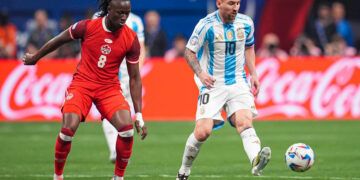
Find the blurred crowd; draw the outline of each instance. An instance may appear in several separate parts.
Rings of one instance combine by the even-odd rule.
[[[335,2],[331,4],[323,3],[325,4],[320,4],[317,10],[316,18],[310,19],[302,34],[297,37],[288,53],[280,47],[280,41],[278,36],[273,33],[269,33],[264,36],[262,43],[257,51],[257,56],[262,58],[271,57],[275,57],[281,60],[286,60],[288,56],[355,56],[359,53],[355,48],[354,35],[350,24],[346,18],[346,10],[343,4],[339,2]]]
[[[344,5],[339,2],[335,2],[331,4],[322,4],[318,7],[316,18],[310,19],[302,34],[295,40],[292,47],[287,51],[281,48],[281,37],[273,33],[266,34],[256,48],[258,57],[263,58],[274,57],[280,60],[286,60],[288,56],[356,56],[359,52],[355,49],[355,45],[352,27],[346,18],[346,11]],[[45,10],[39,9],[34,14],[33,18],[27,21],[25,32],[19,32],[14,24],[9,21],[9,14],[4,10],[0,10],[0,59],[15,59],[21,57],[24,52],[33,52],[39,49],[46,42],[74,23],[73,17],[69,14],[64,14],[58,22],[49,18]],[[164,57],[165,61],[170,62],[179,57],[183,57],[187,41],[187,37],[179,32],[174,38],[169,46],[167,43],[167,33],[161,26],[161,15],[156,11],[152,10],[145,13],[144,18],[144,26],[146,57]],[[62,47],[47,56],[49,58],[75,58],[79,57],[80,49],[80,42],[74,41]],[[90,11],[85,13],[85,18],[91,18],[93,12]]]

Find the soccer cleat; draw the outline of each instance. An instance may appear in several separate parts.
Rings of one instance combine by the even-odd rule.
[[[61,176],[54,174],[53,180],[63,180],[63,178],[64,180],[63,175],[59,175]]]
[[[189,176],[188,174],[187,176],[184,174],[179,174],[178,172],[176,180],[188,180]]]
[[[115,176],[115,174],[111,180],[124,180],[124,178],[123,177]]]
[[[271,151],[270,147],[263,147],[256,158],[253,161],[252,166],[252,174],[256,176],[260,176],[262,172],[262,171],[266,166],[270,160],[271,156]]]

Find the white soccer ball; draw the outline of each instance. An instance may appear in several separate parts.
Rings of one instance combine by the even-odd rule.
[[[292,145],[287,149],[287,150],[285,154],[285,160],[288,167],[292,170],[296,172],[302,172],[306,171],[311,168],[314,163],[314,153],[310,146],[303,143],[297,143]]]

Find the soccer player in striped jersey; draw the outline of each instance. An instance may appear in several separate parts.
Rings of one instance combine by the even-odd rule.
[[[144,33],[144,27],[142,21],[140,17],[133,13],[130,13],[128,18],[126,21],[126,25],[132,29],[137,35],[139,41],[140,47],[139,66],[140,70],[143,64],[144,64],[145,56]],[[110,153],[109,158],[112,163],[115,163],[116,159],[116,149],[117,131],[113,125],[108,121],[104,119],[102,122],[102,125],[103,129]],[[125,60],[121,63],[120,67],[119,74],[118,76],[120,81],[122,92],[122,93],[129,104],[130,106],[131,113],[136,115],[133,108],[133,104],[130,92],[129,83],[129,77],[127,68],[126,64],[126,60]],[[93,16],[93,19],[99,18],[102,11],[98,11],[100,12],[96,12]]]
[[[188,179],[192,165],[202,145],[210,135],[213,129],[217,129],[223,125],[224,121],[221,115],[221,111],[225,109],[229,123],[235,128],[242,140],[244,149],[250,161],[252,174],[258,176],[269,162],[271,155],[271,149],[268,147],[261,148],[260,140],[256,133],[252,122],[257,113],[254,101],[254,97],[258,94],[260,85],[255,68],[254,35],[254,27],[252,19],[245,15],[238,13],[240,6],[240,0],[217,0],[216,3],[218,10],[201,19],[196,26],[186,46],[185,57],[189,65],[195,74],[195,81],[200,91],[198,99],[195,129],[188,138],[186,143],[181,166],[178,172],[176,180],[184,180]],[[245,71],[244,64],[248,68],[251,79],[248,83]]]

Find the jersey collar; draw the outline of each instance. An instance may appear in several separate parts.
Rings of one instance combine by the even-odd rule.
[[[102,18],[102,23],[103,29],[107,32],[111,32],[106,26],[105,20],[107,16],[106,16]]]

